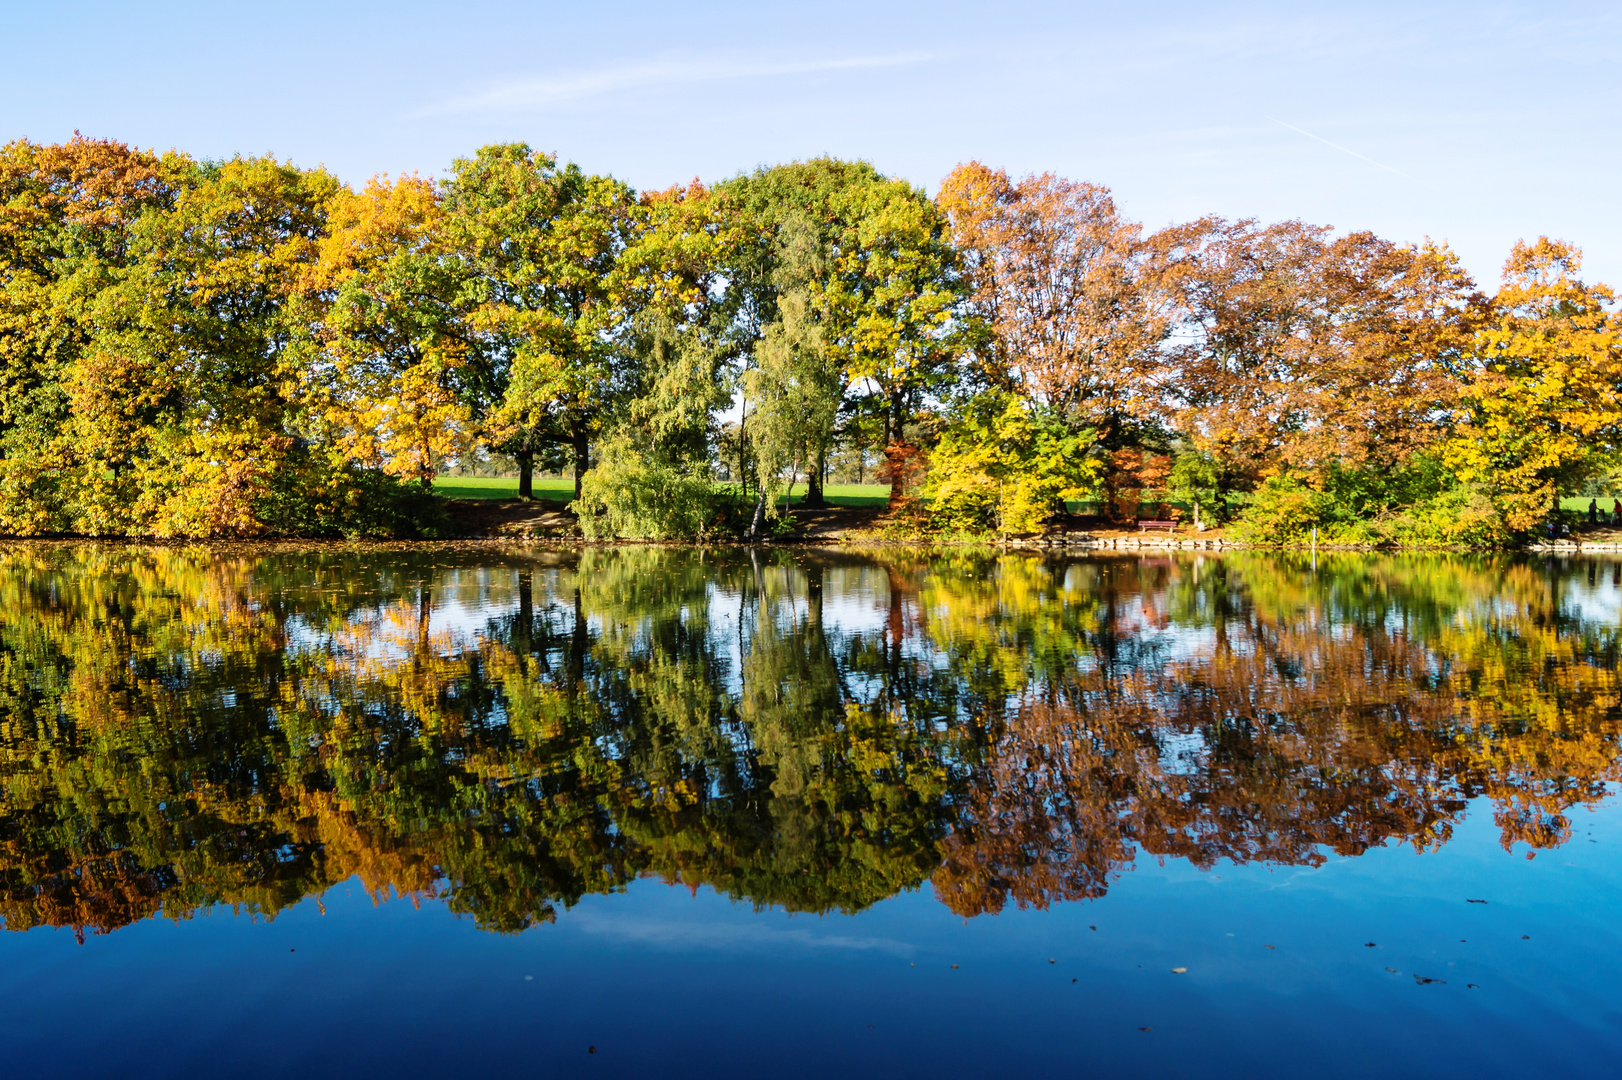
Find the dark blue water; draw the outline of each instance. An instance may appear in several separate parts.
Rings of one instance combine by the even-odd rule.
[[[376,1066],[460,1074],[773,1076],[876,1075],[1412,1076],[1611,1075],[1622,1043],[1616,661],[1618,590],[1607,565],[1459,561],[1068,563],[843,555],[753,564],[734,555],[560,556],[377,553],[324,565],[308,554],[101,553],[90,559],[31,549],[14,555],[4,627],[7,930],[0,938],[0,1034],[7,1076],[349,1075]]]

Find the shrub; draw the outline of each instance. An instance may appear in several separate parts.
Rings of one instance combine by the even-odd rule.
[[[1367,471],[1331,470],[1321,488],[1296,475],[1272,475],[1256,489],[1229,534],[1241,542],[1280,545],[1307,543],[1316,527],[1321,544],[1432,546],[1490,546],[1508,541],[1509,534],[1501,514],[1486,494],[1459,482],[1427,461],[1417,461],[1402,473],[1383,478]]]
[[[269,492],[254,502],[255,518],[271,533],[287,536],[392,539],[441,537],[449,533],[444,501],[419,484],[402,481],[379,470],[359,467],[351,463],[334,464],[317,452],[295,451],[272,480]]]
[[[1060,419],[1010,395],[985,394],[959,411],[929,456],[929,472],[922,491],[936,525],[945,531],[975,533],[995,530],[1018,534],[1039,531],[1045,520],[1067,500],[1089,493],[1095,487],[1100,465],[1089,452],[1094,434],[1091,430],[1072,430]]]
[[[739,517],[732,495],[707,476],[640,455],[628,444],[616,442],[605,447],[601,459],[583,476],[581,497],[571,505],[579,518],[581,531],[589,539],[693,539],[710,535]]]

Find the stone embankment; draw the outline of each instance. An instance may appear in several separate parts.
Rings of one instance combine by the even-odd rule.
[[[1530,552],[1552,554],[1622,553],[1622,542],[1610,541],[1563,540],[1552,543],[1541,543],[1530,545],[1526,550]]]
[[[1101,536],[1090,533],[1073,531],[1008,542],[1011,546],[1049,548],[1061,548],[1131,550],[1157,549],[1168,550],[1213,550],[1231,546],[1219,536],[1203,537],[1197,534],[1186,536],[1157,534]]]

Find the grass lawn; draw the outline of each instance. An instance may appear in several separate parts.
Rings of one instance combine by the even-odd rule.
[[[437,494],[450,498],[465,498],[513,499],[517,497],[517,477],[474,477],[440,476],[434,479],[434,489]],[[852,507],[884,506],[888,501],[889,489],[885,484],[831,484],[824,488],[827,500],[834,505]],[[538,478],[534,479],[534,493],[538,499],[565,503],[573,500],[573,484],[570,478]],[[803,483],[796,485],[790,499],[791,505],[797,505],[804,499],[805,487]]]
[[[518,481],[516,477],[486,477],[440,476],[434,479],[434,489],[437,494],[450,498],[474,499],[478,498],[499,499],[513,499],[517,497]],[[565,503],[573,500],[573,482],[571,478],[549,478],[536,477],[533,482],[534,494],[538,499]]]
[[[890,486],[881,484],[829,484],[824,487],[824,495],[828,503],[838,506],[851,507],[872,507],[888,505]],[[804,498],[807,487],[803,483],[795,485],[789,499],[789,505],[799,505]]]
[[[1592,497],[1588,496],[1566,496],[1561,498],[1561,506],[1563,510],[1581,512],[1586,513],[1588,505]],[[1594,500],[1598,502],[1600,508],[1609,511],[1615,507],[1617,500],[1610,496],[1601,496]]]

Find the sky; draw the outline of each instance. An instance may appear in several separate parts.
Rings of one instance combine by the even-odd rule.
[[[1622,5],[1597,3],[964,3],[960,2],[666,3],[371,2],[91,3],[0,0],[0,138],[52,142],[82,133],[207,157],[270,152],[304,166],[323,165],[356,186],[376,173],[442,175],[452,160],[490,142],[521,141],[648,190],[824,153],[865,159],[932,192],[954,164],[975,158],[1016,175],[1048,171],[1109,186],[1126,213],[1153,228],[1210,213],[1370,230],[1399,242],[1447,241],[1484,286],[1493,286],[1514,240],[1553,235],[1585,249],[1584,277],[1622,286],[1622,118]]]

